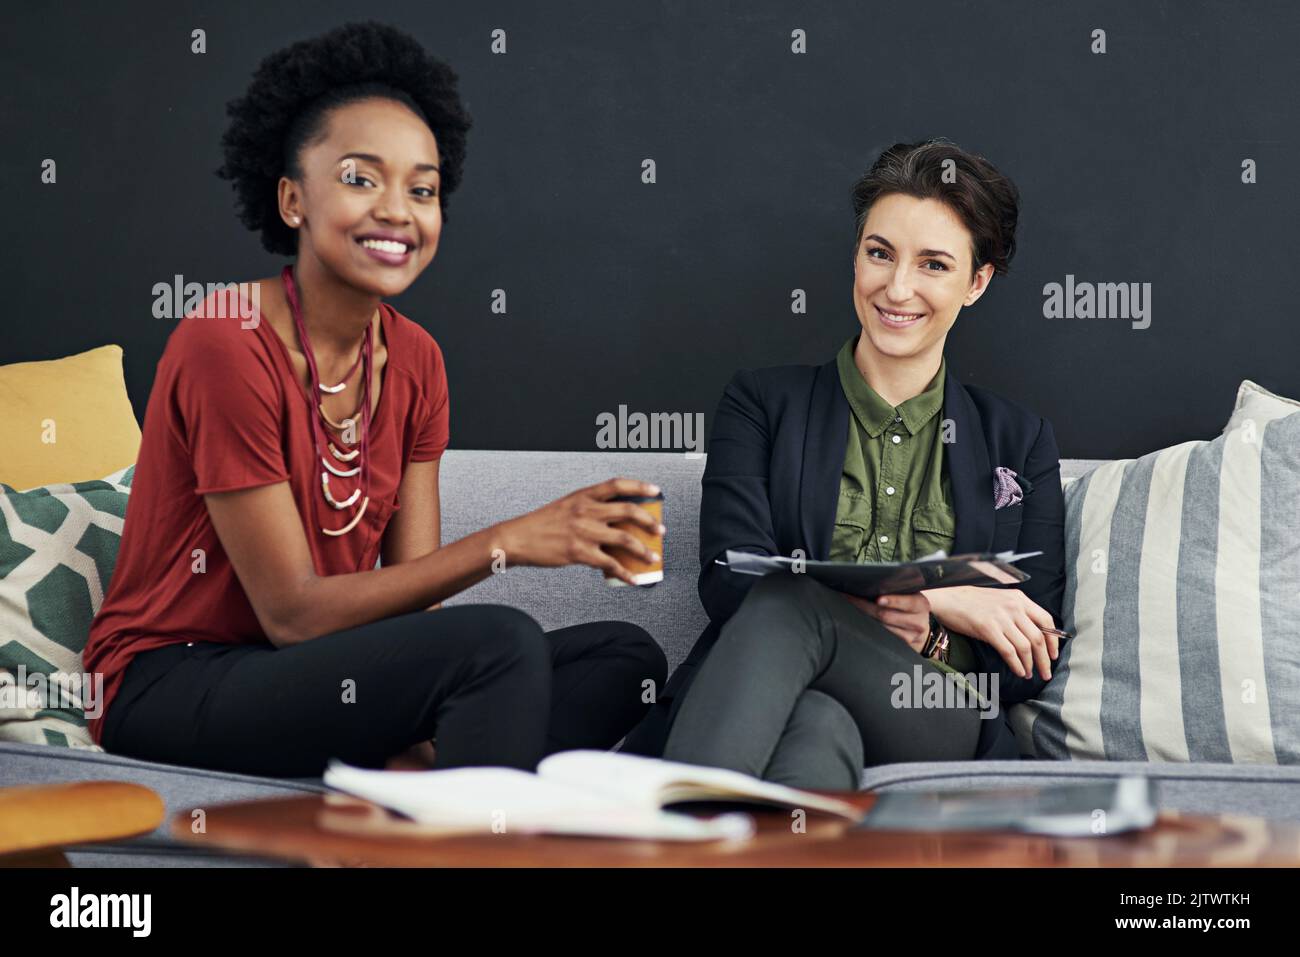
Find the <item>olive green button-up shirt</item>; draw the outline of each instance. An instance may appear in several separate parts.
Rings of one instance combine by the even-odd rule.
[[[854,363],[854,351],[859,338],[855,333],[836,355],[839,376],[851,413],[829,559],[854,562],[907,561],[923,557],[941,549],[950,554],[955,536],[955,519],[949,477],[945,468],[942,420],[946,359],[922,392],[894,407],[872,389]],[[959,672],[972,671],[976,662],[964,636],[951,634],[949,662]]]

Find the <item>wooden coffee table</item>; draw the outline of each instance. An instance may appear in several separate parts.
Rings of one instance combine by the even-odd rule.
[[[795,832],[789,811],[754,808],[758,831],[746,841],[695,843],[510,834],[439,835],[367,801],[335,793],[227,804],[205,809],[203,832],[194,834],[190,810],[173,816],[170,831],[175,838],[213,848],[322,866],[443,867],[1292,867],[1300,866],[1300,827],[1284,822],[1228,815],[1209,817],[1162,811],[1155,826],[1145,831],[1099,838],[1053,838],[1012,833],[892,832],[856,829],[839,818],[808,812],[805,831]],[[867,792],[823,792],[868,809],[875,797]]]
[[[164,822],[165,806],[161,797],[149,788],[127,782],[87,781],[45,785],[17,786],[0,789],[0,867],[69,867],[63,847],[115,840],[147,834]]]

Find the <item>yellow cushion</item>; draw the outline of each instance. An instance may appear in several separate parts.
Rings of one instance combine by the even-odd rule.
[[[125,386],[121,346],[107,345],[61,359],[25,362],[0,367],[0,482],[20,491],[50,484],[82,481],[106,476],[135,462],[142,437]]]

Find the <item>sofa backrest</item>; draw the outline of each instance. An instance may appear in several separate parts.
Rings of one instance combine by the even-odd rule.
[[[523,609],[547,630],[589,621],[613,619],[634,622],[647,630],[664,649],[672,670],[685,656],[708,621],[695,591],[699,570],[698,513],[705,456],[684,453],[494,451],[447,450],[441,468],[442,540],[448,543],[496,523],[534,509],[575,490],[614,477],[635,478],[659,484],[665,495],[665,581],[648,588],[607,587],[599,571],[587,567],[507,569],[449,600],[444,604],[501,603]],[[1076,479],[1106,460],[1061,460],[1063,486]]]

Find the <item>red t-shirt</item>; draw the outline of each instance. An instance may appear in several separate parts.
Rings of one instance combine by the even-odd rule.
[[[387,355],[369,446],[372,459],[370,504],[357,526],[345,536],[325,536],[320,527],[342,528],[356,512],[329,508],[320,491],[321,465],[314,452],[307,389],[296,377],[285,343],[265,320],[245,329],[241,318],[211,318],[213,311],[182,318],[168,339],[149,398],[117,562],[103,604],[93,620],[83,656],[86,672],[103,674],[103,702],[100,717],[87,719],[90,734],[101,745],[101,725],[131,658],[140,652],[183,641],[270,644],[212,526],[203,495],[289,481],[318,576],[374,569],[386,525],[399,506],[397,489],[408,462],[439,459],[449,442],[448,390],[441,350],[429,333],[382,302],[379,308]],[[345,501],[361,477],[330,478],[335,499]],[[206,567],[199,566],[196,550],[201,548]],[[214,293],[204,307],[213,308]]]

